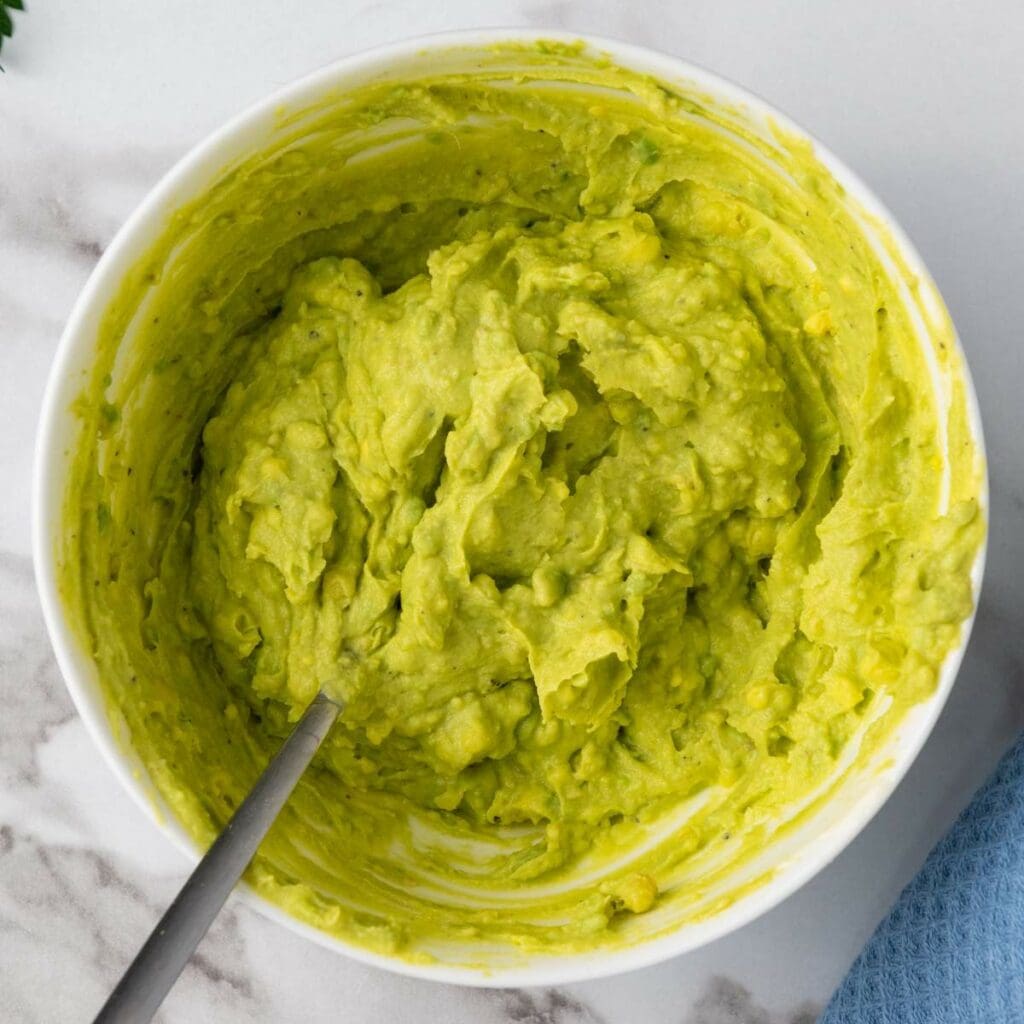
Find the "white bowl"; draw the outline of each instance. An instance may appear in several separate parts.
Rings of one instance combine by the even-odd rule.
[[[119,737],[117,717],[109,717],[92,660],[75,637],[59,595],[57,558],[69,458],[79,426],[70,408],[91,365],[101,318],[126,273],[159,235],[170,213],[209,187],[232,162],[265,147],[279,129],[281,112],[300,112],[329,94],[386,78],[411,78],[422,72],[470,65],[482,50],[499,42],[579,41],[582,37],[556,32],[490,30],[446,34],[401,42],[343,59],[275,93],[229,122],[185,156],[160,182],[127,221],[104,254],[75,305],[58,348],[43,403],[37,443],[33,500],[34,558],[43,611],[57,659],[73,699],[95,743],[123,785],[168,838],[195,860],[201,852],[157,794],[142,764]],[[556,957],[538,957],[486,971],[462,965],[410,963],[374,953],[308,926],[243,886],[242,898],[268,917],[317,942],[358,960],[409,975],[470,985],[507,986],[556,984],[604,976],[645,966],[694,949],[744,925],[779,903],[832,861],[876,813],[906,773],[927,738],[950,693],[970,632],[973,618],[963,625],[961,645],[946,658],[935,692],[903,718],[878,751],[851,770],[822,807],[742,871],[752,877],[770,867],[773,876],[718,911],[661,936],[627,948]],[[769,121],[812,143],[819,158],[871,219],[884,227],[909,272],[919,280],[917,292],[903,296],[913,309],[943,308],[935,286],[911,243],[868,188],[832,154],[764,101],[710,73],[671,56],[611,40],[583,36],[587,48],[609,55],[616,63],[711,98],[744,113],[753,127],[765,131]],[[970,424],[982,458],[985,453],[977,401],[961,350]],[[983,546],[973,568],[975,603],[980,589],[985,553]],[[918,330],[925,331],[925,318],[918,318]],[[987,508],[987,482],[981,498]]]

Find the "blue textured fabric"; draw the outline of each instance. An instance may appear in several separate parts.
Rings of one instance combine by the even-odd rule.
[[[951,830],[929,856],[918,876],[910,883],[860,955],[823,1014],[820,1024],[1024,1024],[1024,739],[1022,735]]]

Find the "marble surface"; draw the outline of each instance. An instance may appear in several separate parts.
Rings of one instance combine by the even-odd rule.
[[[942,287],[964,340],[981,398],[990,452],[993,527],[987,581],[975,635],[949,706],[911,774],[869,828],[818,878],[763,919],[695,954],[619,978],[553,990],[513,991],[464,990],[409,980],[358,965],[305,942],[233,900],[162,1010],[159,1020],[170,1022],[371,1021],[520,1022],[524,1024],[794,1024],[811,1021],[880,917],[1024,722],[1024,589],[1021,307],[1024,137],[1017,120],[1024,98],[1017,45],[1024,36],[1024,6],[1014,3],[975,5],[942,2],[776,3],[538,0],[388,0],[249,0],[156,2],[152,0],[31,0],[3,54],[0,82],[0,469],[6,482],[0,510],[0,984],[4,1019],[23,1022],[87,1020],[187,872],[187,865],[132,803],[97,756],[63,688],[41,623],[29,559],[29,481],[35,420],[47,370],[71,302],[121,221],[173,161],[230,114],[293,77],[355,50],[405,35],[459,27],[520,24],[606,33],[680,54],[742,82],[786,109],[862,173],[913,236]]]

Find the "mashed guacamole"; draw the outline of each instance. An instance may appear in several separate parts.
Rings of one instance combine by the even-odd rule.
[[[179,212],[113,304],[102,329],[98,367],[79,404],[84,426],[68,502],[62,584],[129,743],[174,814],[202,842],[214,836],[318,688],[345,700],[344,714],[252,867],[250,881],[304,920],[375,949],[423,958],[470,943],[561,952],[631,941],[632,921],[657,913],[664,929],[706,912],[714,881],[760,849],[829,780],[849,743],[876,743],[911,704],[928,696],[972,606],[970,570],[983,534],[979,468],[951,333],[940,311],[929,325],[936,346],[923,351],[900,287],[902,267],[870,245],[856,209],[803,143],[754,135],[719,109],[571,50],[500,50],[474,70],[368,87],[297,119],[277,148],[229,169],[205,197]]]

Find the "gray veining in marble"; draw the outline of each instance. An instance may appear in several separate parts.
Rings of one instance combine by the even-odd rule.
[[[87,1020],[184,876],[188,866],[126,796],[97,756],[64,690],[43,630],[28,554],[31,447],[45,375],[70,305],[119,224],[171,163],[230,114],[298,75],[357,49],[413,33],[489,24],[543,25],[611,34],[678,53],[749,85],[817,133],[869,181],[911,234],[943,289],[967,349],[981,398],[990,452],[993,524],[988,578],[973,640],[949,705],[916,765],[879,816],[833,865],[780,907],[745,929],[687,957],[619,978],[541,991],[462,990],[398,977],[349,962],[274,925],[232,900],[160,1014],[163,1024],[304,1021],[587,1024],[809,1024],[883,913],[1024,722],[1024,547],[1023,340],[1024,136],[1014,118],[1024,106],[1024,78],[1018,65],[1024,10],[1019,4],[865,0],[859,4],[701,0],[671,6],[651,0],[453,0],[429,6],[409,0],[306,0],[301,9],[272,0],[181,0],[172,7],[149,0],[51,0],[17,16],[16,36],[5,45],[0,93],[0,462],[5,483],[0,523],[0,1017],[21,1023]]]

